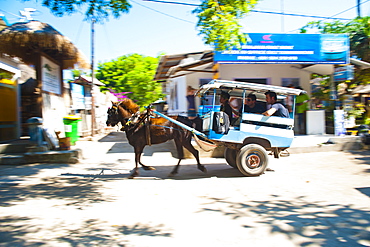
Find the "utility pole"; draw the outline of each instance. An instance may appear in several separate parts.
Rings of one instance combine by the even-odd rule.
[[[284,33],[284,0],[281,0],[281,32]]]
[[[361,17],[361,10],[360,5],[360,3],[361,5],[360,0],[357,0],[357,16],[360,17]]]
[[[94,86],[94,37],[95,32],[94,28],[95,18],[93,18],[91,22],[91,136],[94,136],[95,122],[95,113]]]

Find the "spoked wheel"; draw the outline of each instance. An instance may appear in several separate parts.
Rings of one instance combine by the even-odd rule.
[[[255,144],[248,144],[240,149],[239,153],[238,151],[236,162],[237,160],[237,167],[241,173],[247,176],[258,176],[262,174],[265,170],[267,168],[268,162],[268,155],[266,151],[262,146]]]
[[[237,150],[235,149],[225,148],[224,155],[225,158],[228,164],[229,165],[234,168],[237,168],[237,161],[236,163],[237,155]]]

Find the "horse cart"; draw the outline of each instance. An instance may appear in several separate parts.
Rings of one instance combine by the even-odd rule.
[[[196,94],[201,98],[201,104],[199,108],[199,117],[201,117],[203,129],[200,131],[186,125],[159,112],[152,110],[156,114],[193,133],[198,145],[215,146],[225,146],[224,156],[228,164],[233,167],[238,169],[241,173],[247,176],[258,176],[264,173],[269,161],[268,154],[272,154],[275,158],[279,158],[281,152],[289,148],[294,138],[294,115],[289,118],[284,117],[269,116],[241,111],[241,116],[234,121],[230,122],[227,115],[220,110],[220,106],[219,99],[222,92],[227,92],[233,100],[239,101],[243,106],[248,94],[252,93],[256,96],[258,104],[266,105],[265,96],[265,92],[275,92],[279,102],[285,104],[289,99],[292,103],[292,112],[294,113],[295,97],[304,91],[302,90],[284,87],[260,84],[220,80],[214,80],[202,86]]]

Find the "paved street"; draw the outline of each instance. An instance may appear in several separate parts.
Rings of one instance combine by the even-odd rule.
[[[300,153],[277,159],[270,158],[270,171],[259,177],[244,177],[237,170],[229,167],[222,158],[201,158],[201,162],[208,168],[208,174],[197,171],[195,159],[183,159],[179,174],[173,178],[166,177],[178,160],[170,153],[173,149],[171,143],[157,145],[147,148],[142,158],[144,164],[157,167],[155,171],[141,171],[140,178],[127,180],[129,172],[133,167],[134,156],[132,147],[117,132],[97,141],[78,141],[77,147],[83,149],[83,160],[77,164],[39,164],[16,166],[0,165],[0,246],[124,246],[128,247],[161,246],[285,246],[370,246],[370,151]]]

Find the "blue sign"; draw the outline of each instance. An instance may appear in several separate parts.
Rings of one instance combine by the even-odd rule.
[[[251,33],[249,35],[250,41],[243,45],[241,49],[234,49],[223,51],[215,51],[214,61],[218,63],[253,63],[288,64],[292,63],[323,64],[349,64],[349,39],[347,34],[275,34]]]
[[[343,66],[335,68],[334,71],[334,81],[340,81],[353,80],[354,78],[354,66],[352,65],[346,65],[348,66]]]

